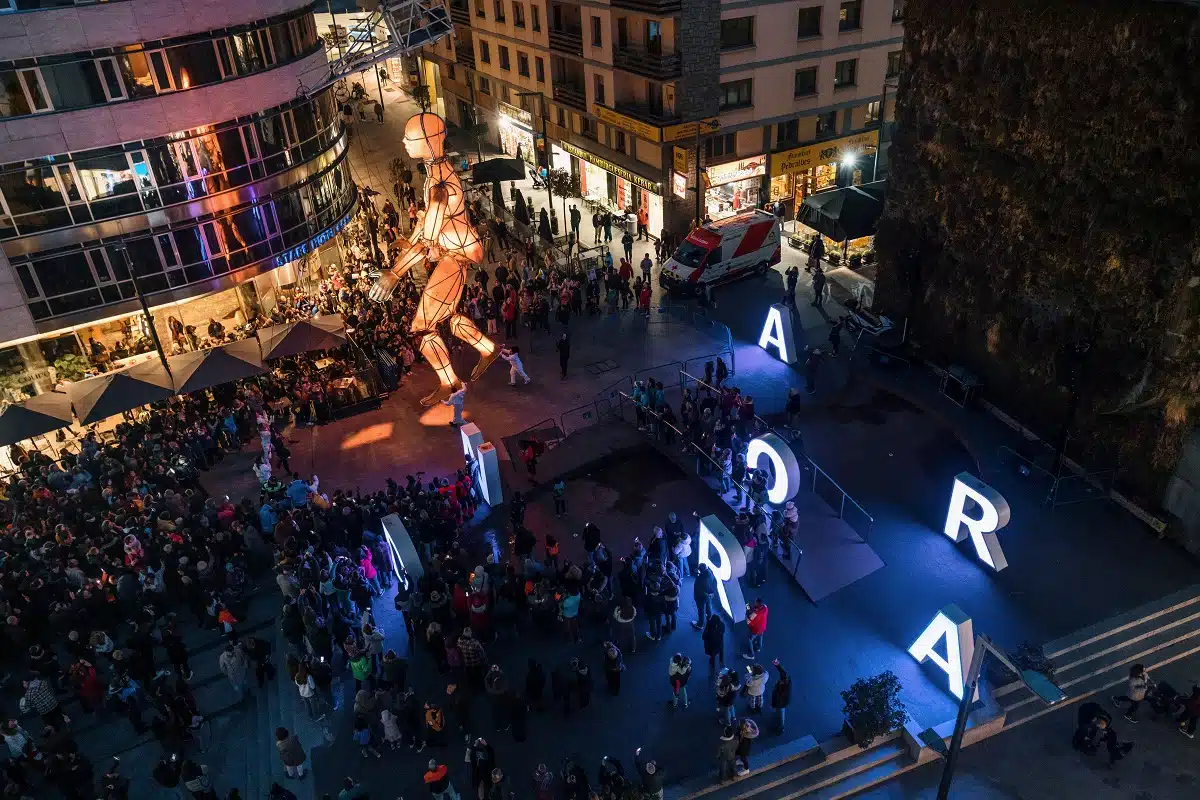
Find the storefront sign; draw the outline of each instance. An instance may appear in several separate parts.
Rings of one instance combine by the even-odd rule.
[[[943,533],[956,542],[961,542],[970,537],[980,560],[997,572],[1003,570],[1008,564],[997,537],[996,532],[1010,522],[1011,512],[1008,503],[997,491],[968,473],[962,472],[956,476]],[[972,501],[977,508],[974,515],[967,515],[966,506],[968,500]]]
[[[873,130],[850,136],[800,147],[771,155],[771,177],[804,171],[816,166],[840,161],[845,152],[878,146],[879,130]]]
[[[662,139],[665,143],[687,139],[694,139],[698,134],[705,135],[715,133],[720,130],[720,123],[718,117],[711,117],[700,120],[667,126],[662,129]]]
[[[349,221],[354,212],[352,211],[332,226],[313,237],[307,242],[297,246],[276,256],[274,261],[275,267],[281,267],[304,256],[320,247],[335,236]]]
[[[747,468],[758,469],[761,456],[765,455],[770,459],[773,475],[773,479],[767,489],[767,500],[774,505],[781,505],[796,495],[800,487],[800,467],[795,455],[789,445],[775,433],[767,433],[752,439],[747,448],[746,459]]]
[[[679,146],[672,146],[673,156],[673,165],[675,170],[687,174],[689,171],[689,161],[687,149]]]
[[[698,563],[707,566],[715,577],[718,598],[721,608],[736,623],[745,620],[745,602],[738,579],[746,573],[746,560],[742,546],[724,524],[714,514],[699,519],[699,536]]]
[[[672,177],[673,191],[675,195],[680,198],[686,198],[687,194],[687,176],[678,172],[673,172]]]
[[[764,175],[766,171],[766,155],[707,167],[705,171],[710,185],[717,186]]]
[[[472,471],[471,476],[479,488],[484,500],[493,507],[503,504],[503,494],[498,465],[498,455],[492,443],[483,441],[483,434],[475,423],[469,423],[460,427],[464,456]]]
[[[53,367],[47,366],[38,368],[30,369],[4,376],[11,385],[15,387],[21,387],[41,382],[54,382],[56,379],[56,372]]]
[[[593,104],[593,112],[597,118],[608,124],[631,133],[649,142],[660,142],[662,132],[660,128],[625,115],[601,105]]]
[[[583,150],[566,141],[559,143],[563,149],[580,159],[593,164],[629,182],[654,194],[661,194],[661,184],[651,181],[633,173],[598,156]]]
[[[787,364],[794,364],[797,359],[797,352],[794,341],[791,309],[782,304],[773,304],[769,310],[758,343],[760,347],[769,352],[771,347],[775,347],[779,359]]]
[[[972,620],[955,605],[951,604],[941,610],[908,650],[909,654],[920,663],[930,661],[947,674],[949,691],[961,701],[964,691],[964,674],[971,662],[974,651],[974,638]],[[938,647],[944,638],[946,657],[939,654]]]
[[[501,101],[497,101],[497,112],[500,116],[509,118],[513,121],[532,129],[532,114],[528,111]]]

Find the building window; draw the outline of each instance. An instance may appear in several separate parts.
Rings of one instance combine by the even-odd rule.
[[[503,0],[493,0],[494,20],[499,23],[504,23],[506,19]]]
[[[736,154],[736,134],[730,133],[711,137],[705,140],[705,155],[706,159],[720,158]]]
[[[722,50],[727,50],[754,47],[754,16],[737,18],[721,20],[720,37],[720,45]]]
[[[821,18],[823,6],[812,6],[799,9],[798,30],[798,38],[802,39],[807,38],[817,37],[821,35]]]
[[[593,47],[603,47],[602,30],[601,18],[592,15],[591,20],[591,39]]]
[[[485,7],[484,0],[475,0],[475,12],[476,16],[482,19],[486,19],[485,11]]]
[[[512,4],[514,19],[514,27],[524,29],[526,25],[524,7],[523,3],[513,0]]]
[[[836,62],[834,77],[834,85],[835,89],[853,86],[856,84],[857,59],[848,59]]]
[[[830,135],[835,131],[836,123],[836,111],[831,111],[817,116],[816,134],[818,137]]]
[[[903,62],[903,50],[888,52],[887,65],[887,70],[886,77],[889,78],[899,76],[902,70]]]
[[[538,83],[545,83],[545,75],[544,60],[540,57],[535,57],[535,76]]]
[[[531,7],[532,31],[537,32],[541,32],[540,6],[533,4]]]
[[[122,80],[120,71],[114,57],[96,59],[107,99],[111,101],[126,99],[128,95]]]
[[[791,144],[798,142],[799,129],[798,124],[799,120],[793,119],[776,125],[776,145],[779,146]]]
[[[596,135],[593,123],[589,118],[581,115],[579,116],[580,124],[580,135],[586,138],[595,139]]]
[[[732,109],[751,106],[752,102],[752,79],[744,79],[720,84],[719,95],[721,109]]]
[[[892,22],[901,22],[904,18],[905,4],[905,0],[893,0],[892,5]]]
[[[237,72],[234,62],[229,40],[225,38],[213,40],[213,45],[216,52],[218,64],[222,79],[236,76]]]
[[[556,107],[557,125],[562,128],[567,128],[567,115],[565,110],[560,107]]]
[[[818,68],[814,66],[795,71],[794,88],[794,97],[805,97],[817,94],[817,74]]]
[[[525,53],[518,51],[518,71],[519,75],[526,78],[530,78],[530,69],[528,56]]]
[[[594,77],[594,99],[597,104],[605,104],[605,87],[602,75],[596,74]]]
[[[624,132],[610,128],[610,132],[612,133],[612,148],[623,153],[626,153],[626,137]]]
[[[509,53],[508,47],[502,45],[498,47],[498,63],[501,70],[508,71],[511,69]]]
[[[845,2],[841,3],[839,15],[839,31],[849,31],[861,29],[862,0],[848,0]]]
[[[479,40],[479,60],[483,63],[490,64],[490,48],[488,42],[484,40]]]
[[[881,103],[878,101],[873,101],[866,106],[865,123],[867,125],[871,125],[878,122],[880,118],[880,113]]]
[[[457,80],[456,73],[456,68],[454,64],[447,64],[447,79],[453,81]]]
[[[479,76],[478,89],[482,94],[491,94],[490,82],[488,78],[481,75]]]

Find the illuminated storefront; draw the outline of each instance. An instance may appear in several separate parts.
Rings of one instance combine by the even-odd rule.
[[[499,136],[502,150],[511,157],[519,157],[531,165],[535,165],[535,141],[532,116],[530,112],[503,102],[497,101],[497,108]]]
[[[757,207],[760,202],[763,177],[766,173],[766,155],[706,167],[705,172],[707,188],[705,194],[705,210],[710,217],[715,220]]]
[[[793,202],[792,209],[798,208],[805,198],[814,193],[841,185],[858,185],[871,180],[873,164],[880,132],[873,130],[838,139],[817,143],[772,154],[770,158],[769,201]],[[839,172],[843,176],[839,183]]]
[[[575,158],[578,166],[571,172],[579,174],[581,192],[584,198],[600,204],[613,211],[635,213],[637,209],[645,207],[648,213],[648,227],[651,234],[657,236],[663,226],[663,208],[662,185],[630,171],[605,159],[566,142],[552,148],[552,158],[559,159],[559,154]],[[556,167],[562,161],[555,160]]]

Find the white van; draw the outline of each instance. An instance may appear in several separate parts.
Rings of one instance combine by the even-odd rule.
[[[781,231],[779,219],[773,214],[757,209],[705,225],[691,232],[661,270],[659,283],[663,288],[696,291],[746,275],[755,274],[761,275],[781,260]]]

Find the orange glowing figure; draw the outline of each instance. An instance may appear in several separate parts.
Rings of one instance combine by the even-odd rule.
[[[422,334],[419,349],[439,377],[440,387],[422,400],[423,405],[430,406],[450,396],[461,384],[452,367],[447,347],[435,330],[439,324],[449,319],[451,334],[475,348],[481,356],[470,378],[475,381],[499,356],[499,349],[464,315],[456,311],[464,289],[469,265],[483,261],[483,246],[478,235],[469,222],[463,188],[445,154],[446,124],[437,114],[422,113],[410,118],[405,127],[403,144],[410,157],[423,159],[426,165],[425,209],[389,271],[380,276],[370,293],[372,300],[383,301],[389,299],[401,277],[415,266],[423,266],[427,259],[439,260],[422,293],[411,327],[412,332]]]

